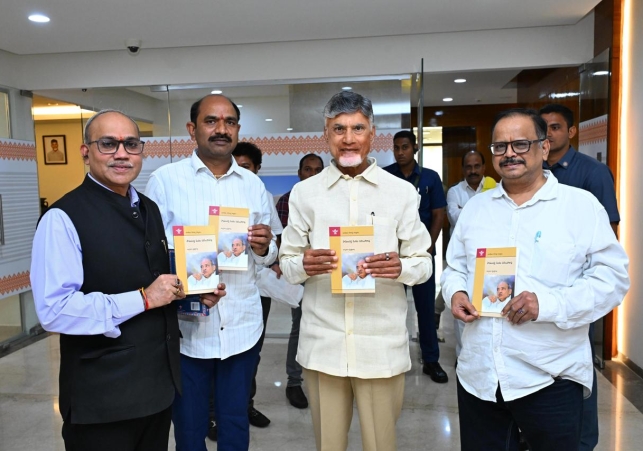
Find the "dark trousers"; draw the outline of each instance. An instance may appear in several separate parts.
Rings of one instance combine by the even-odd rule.
[[[291,310],[292,323],[288,343],[286,365],[286,370],[288,378],[287,387],[301,386],[303,381],[302,374],[302,367],[296,360],[298,345],[300,326],[302,313],[301,302],[297,308]]]
[[[263,319],[263,330],[258,342],[259,348],[259,352],[261,352],[265,336],[268,318],[271,307],[271,298],[261,296],[262,311]],[[256,393],[256,377],[260,360],[260,355],[258,355],[257,365],[256,365],[252,381],[248,406],[248,410],[252,409],[254,405],[254,397]],[[216,418],[214,404],[214,381],[213,381],[209,399],[209,418],[213,420]]]
[[[596,373],[593,369],[593,382],[591,396],[583,400],[583,421],[581,435],[581,440],[580,451],[591,451],[597,446],[599,437],[598,413],[597,404],[597,384]],[[592,349],[592,359],[594,354],[593,347],[594,342],[593,340],[594,336],[595,324],[591,323],[589,329],[589,338]]]
[[[517,451],[519,447],[518,428],[528,443],[530,451],[548,451],[557,450],[574,451],[579,449],[582,420],[583,387],[572,380],[555,380],[553,384],[532,394],[513,401],[504,401],[499,388],[496,393],[496,402],[484,401],[468,393],[458,381],[458,400],[461,446],[462,451]]]
[[[114,450],[125,451],[159,451],[168,449],[168,444],[171,414],[171,407],[156,414],[140,418],[107,423],[91,424],[73,424],[69,422],[63,422],[62,434],[65,444],[66,451],[110,451]]]
[[[247,412],[251,383],[256,367],[259,351],[259,342],[250,349],[225,359],[198,359],[181,355],[182,396],[177,394],[173,406],[172,416],[177,451],[206,451],[205,439],[208,431],[208,404],[212,381],[214,380],[214,408],[218,426],[218,451],[247,451],[249,446],[249,424]]]
[[[437,333],[435,325],[435,300],[436,294],[435,273],[430,277],[425,283],[413,286],[412,291],[417,314],[419,334],[419,341],[422,354],[422,358],[424,362],[438,362],[439,358],[439,350]]]

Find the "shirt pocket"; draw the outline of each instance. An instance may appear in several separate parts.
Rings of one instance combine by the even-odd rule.
[[[534,279],[558,286],[570,286],[570,276],[575,254],[575,244],[572,242],[557,242],[545,240],[536,240],[533,245],[533,251],[531,263],[530,274]]]
[[[375,242],[374,249],[375,254],[390,252],[399,252],[399,246],[397,236],[397,232],[398,222],[392,218],[380,216],[372,216],[372,221],[374,228],[374,238]]]

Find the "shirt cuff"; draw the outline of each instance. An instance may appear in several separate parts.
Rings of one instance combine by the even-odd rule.
[[[119,324],[141,313],[145,310],[145,303],[139,290],[123,293],[108,296],[112,298],[114,307],[113,312],[113,318],[118,319],[116,322]]]

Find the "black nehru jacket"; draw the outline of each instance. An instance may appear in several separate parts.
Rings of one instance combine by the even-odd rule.
[[[104,423],[143,417],[160,412],[172,404],[176,388],[180,390],[179,349],[179,333],[176,307],[172,304],[164,307],[152,309],[135,316],[120,325],[121,337],[109,338],[103,335],[60,335],[60,350],[61,354],[59,407],[63,420],[76,424]],[[118,294],[149,286],[159,275],[169,273],[169,262],[164,229],[159,209],[153,201],[141,194],[138,207],[132,207],[129,197],[125,197],[103,188],[87,176],[82,184],[55,203],[51,208],[59,208],[69,216],[78,234],[81,246],[84,280],[80,291],[86,294],[94,292]]]

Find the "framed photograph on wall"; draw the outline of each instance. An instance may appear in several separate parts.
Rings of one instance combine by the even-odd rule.
[[[43,136],[44,160],[45,164],[67,164],[66,143],[66,135],[50,135],[48,136]]]

